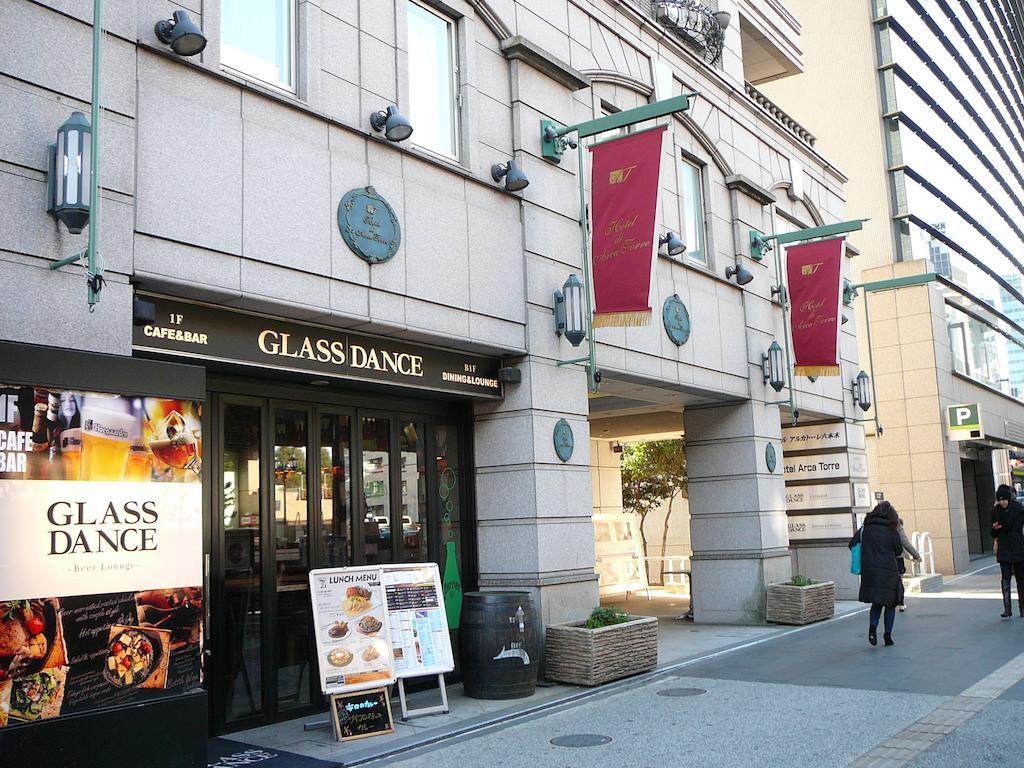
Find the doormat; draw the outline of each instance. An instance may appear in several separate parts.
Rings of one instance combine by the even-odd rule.
[[[273,748],[261,747],[217,737],[209,739],[207,749],[208,759],[207,768],[239,768],[243,766],[251,766],[258,768],[336,768],[339,764]]]

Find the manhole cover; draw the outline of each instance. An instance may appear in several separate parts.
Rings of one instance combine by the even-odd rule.
[[[592,734],[575,734],[571,735],[561,736],[555,738],[550,741],[552,745],[564,747],[590,747],[603,745],[612,741],[611,737],[602,735]]]
[[[692,688],[670,688],[657,691],[657,695],[668,697],[688,697],[701,695],[707,693],[706,689]]]

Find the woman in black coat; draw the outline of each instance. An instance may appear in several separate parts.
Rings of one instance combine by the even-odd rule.
[[[1000,485],[996,492],[997,502],[991,513],[991,531],[996,543],[997,557],[1001,570],[1001,584],[1004,610],[1001,616],[1006,619],[1012,616],[1011,586],[1011,576],[1016,576],[1019,609],[1021,617],[1024,617],[1024,592],[1021,587],[1024,582],[1024,516],[1024,508],[1016,501],[1014,491],[1008,485]]]
[[[868,639],[872,645],[877,645],[877,626],[884,609],[884,642],[886,646],[894,645],[891,635],[897,606],[903,603],[903,584],[899,569],[899,561],[904,550],[898,532],[899,518],[895,510],[889,502],[883,500],[866,517],[863,527],[848,544],[851,548],[859,541],[861,545],[861,578],[859,601],[871,604],[870,621]]]

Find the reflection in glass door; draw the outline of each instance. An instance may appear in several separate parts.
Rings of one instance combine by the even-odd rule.
[[[262,647],[261,614],[261,484],[260,441],[262,409],[256,406],[228,405],[222,410],[223,458],[220,485],[220,509],[223,514],[224,537],[222,551],[224,604],[220,614],[224,637],[222,662],[224,702],[223,718],[226,725],[258,716],[263,712],[261,651]]]
[[[394,542],[391,532],[390,421],[384,418],[363,416],[361,420],[362,426],[361,445],[362,465],[363,523],[365,563],[372,564],[393,562]]]
[[[318,567],[345,567],[352,564],[352,521],[350,508],[351,484],[350,452],[351,448],[350,419],[348,415],[320,412],[320,471],[321,561]]]
[[[401,501],[402,557],[403,562],[428,562],[428,557],[427,472],[425,442],[427,433],[425,423],[421,421],[403,421],[399,436],[399,448],[401,465]]]
[[[276,602],[274,618],[276,623],[275,637],[278,711],[308,707],[311,702],[311,684],[312,642],[308,579],[310,564],[310,526],[307,454],[309,412],[304,409],[279,408],[274,410],[274,485],[273,516],[275,552]]]

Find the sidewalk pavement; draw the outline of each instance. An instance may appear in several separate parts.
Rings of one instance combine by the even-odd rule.
[[[231,734],[224,738],[245,744],[307,756],[339,765],[352,766],[408,752],[414,749],[542,713],[593,697],[610,695],[618,685],[635,686],[655,672],[596,688],[544,683],[538,686],[533,696],[516,700],[490,701],[469,698],[463,694],[461,684],[448,687],[449,715],[431,715],[402,722],[396,694],[392,700],[396,729],[394,734],[338,744],[329,725],[305,730],[302,725],[324,720],[326,715],[308,717]],[[677,619],[687,608],[686,597],[654,592],[651,599],[638,595],[614,601],[615,605],[637,615],[654,615],[659,617],[659,671],[663,673],[690,663],[804,629],[775,625],[736,626],[728,625],[696,625],[691,621]],[[409,697],[411,708],[440,704],[436,689],[413,694]],[[836,617],[864,610],[860,603],[836,602]]]
[[[1024,697],[1024,619],[1002,620],[997,571],[990,560],[974,564],[979,573],[950,579],[944,591],[910,599],[907,612],[897,617],[893,648],[867,644],[866,617],[861,610],[824,623],[759,638],[732,649],[600,689],[600,694],[555,704],[545,710],[407,752],[375,764],[419,768],[454,765],[512,768],[618,766],[643,768],[684,763],[712,768],[741,765],[786,767],[937,768],[1020,764]],[[567,736],[572,744],[589,734],[595,745],[576,749],[559,740]]]

